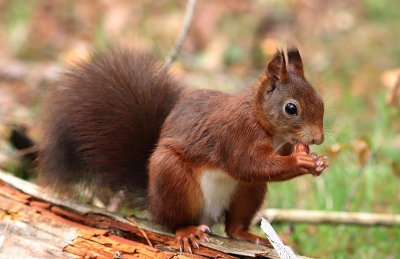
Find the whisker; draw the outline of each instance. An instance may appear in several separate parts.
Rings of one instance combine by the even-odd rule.
[[[338,91],[331,94],[331,95],[326,98],[323,98],[323,100],[324,106],[328,100],[334,96],[340,94],[340,92]]]
[[[324,146],[325,144],[326,146],[326,142],[329,142],[329,144],[334,145],[335,143],[335,142],[328,138],[325,138]]]
[[[296,146],[294,145],[293,144],[292,149],[290,153],[291,155],[295,150]]]
[[[274,153],[278,152],[276,151],[278,150],[287,143],[289,142],[287,141],[286,141],[274,150]]]

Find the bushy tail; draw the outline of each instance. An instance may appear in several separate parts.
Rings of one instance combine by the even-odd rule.
[[[102,187],[107,187],[114,191],[123,190],[130,194],[144,194],[147,187],[147,165],[148,159],[156,144],[164,121],[183,93],[184,88],[152,55],[117,46],[110,46],[105,50],[93,52],[88,60],[69,66],[61,75],[56,84],[56,90],[50,93],[44,102],[43,123],[43,139],[40,153],[38,157],[38,166],[41,171],[41,183],[62,188],[71,183],[80,183]]]

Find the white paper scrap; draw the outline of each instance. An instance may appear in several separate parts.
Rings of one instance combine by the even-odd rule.
[[[264,232],[274,248],[277,252],[281,259],[297,259],[297,257],[289,246],[284,245],[282,241],[268,221],[264,218],[262,218],[261,225],[261,227]]]

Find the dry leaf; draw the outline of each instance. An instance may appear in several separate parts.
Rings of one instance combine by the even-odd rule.
[[[399,176],[400,176],[400,163],[399,161],[395,161],[393,160],[391,164],[392,172],[394,175]]]
[[[333,162],[337,156],[342,150],[346,149],[346,145],[337,143],[336,143],[329,147],[325,148],[325,151],[331,163],[332,162]]]
[[[371,152],[368,144],[365,140],[361,139],[355,139],[351,144],[353,149],[356,151],[358,156],[360,165],[363,165],[366,161],[370,153]]]
[[[382,75],[381,80],[386,87],[388,88],[388,92],[386,96],[386,100],[388,105],[395,107],[400,107],[400,69],[395,69],[393,70],[387,71]]]

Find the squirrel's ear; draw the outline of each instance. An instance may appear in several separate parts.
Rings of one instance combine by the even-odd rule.
[[[266,72],[267,78],[273,82],[277,81],[282,82],[288,79],[288,73],[286,68],[286,64],[285,57],[283,52],[279,50],[278,49],[272,60],[268,63]]]
[[[299,52],[296,46],[288,46],[287,51],[289,68],[294,71],[297,75],[304,77],[304,73],[302,60]]]

